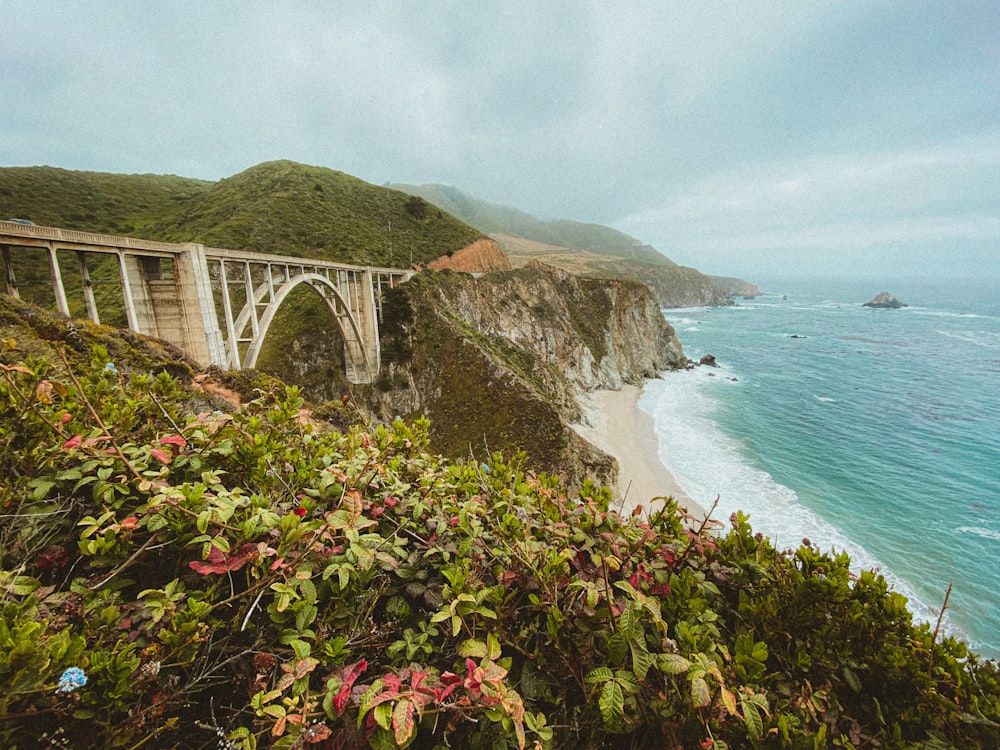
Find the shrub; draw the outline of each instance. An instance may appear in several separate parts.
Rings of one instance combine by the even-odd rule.
[[[451,463],[426,452],[426,421],[318,432],[297,418],[302,401],[294,387],[250,401],[234,414],[185,414],[186,390],[167,375],[125,375],[99,348],[85,372],[32,359],[0,367],[0,471],[0,734],[6,747],[265,747],[767,747],[996,747],[1000,704],[996,667],[911,621],[903,601],[874,573],[851,577],[846,556],[831,557],[809,546],[779,553],[737,515],[727,536],[714,536],[709,525],[690,529],[672,499],[647,518],[622,518],[608,507],[608,491],[592,487],[568,498],[555,478],[525,473],[523,456]]]

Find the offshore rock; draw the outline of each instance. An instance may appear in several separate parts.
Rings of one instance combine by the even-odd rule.
[[[863,304],[862,306],[873,308],[890,309],[896,309],[908,306],[899,301],[896,296],[886,291],[882,291],[871,300]]]

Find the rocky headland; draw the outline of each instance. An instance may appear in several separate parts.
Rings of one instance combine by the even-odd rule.
[[[586,279],[534,261],[519,269],[476,276],[450,272],[420,274],[389,296],[383,328],[383,374],[368,398],[369,407],[384,417],[428,415],[434,447],[446,455],[466,456],[501,450],[508,455],[523,450],[534,469],[563,475],[572,485],[589,479],[614,487],[619,469],[617,461],[581,437],[570,425],[585,419],[580,395],[600,389],[620,390],[624,384],[638,384],[664,371],[683,367],[688,363],[673,328],[666,322],[650,290],[642,284],[620,280]]]

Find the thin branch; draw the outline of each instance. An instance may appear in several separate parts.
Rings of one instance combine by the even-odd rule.
[[[943,603],[936,622],[932,637],[929,660],[928,675],[930,676],[933,668],[934,656],[934,647],[940,630],[943,617],[948,606],[953,587],[953,583],[949,583],[945,595]]]
[[[98,590],[127,568],[145,552],[149,549],[156,537],[150,536],[144,544],[138,549],[124,562],[113,570],[107,577],[91,588],[91,590]]]

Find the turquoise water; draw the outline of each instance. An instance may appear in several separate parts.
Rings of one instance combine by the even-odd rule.
[[[752,525],[783,548],[797,546],[804,536],[824,549],[847,550],[858,568],[879,569],[922,620],[935,621],[949,583],[955,584],[944,624],[986,656],[1000,657],[1000,281],[929,282],[775,279],[758,282],[765,294],[734,307],[666,310],[690,359],[713,353],[721,366],[671,374],[647,384],[640,405],[654,417],[663,462],[693,499],[706,508],[719,496],[718,518],[725,521],[736,508],[750,514]],[[911,306],[901,310],[873,310],[860,305],[885,288]]]

